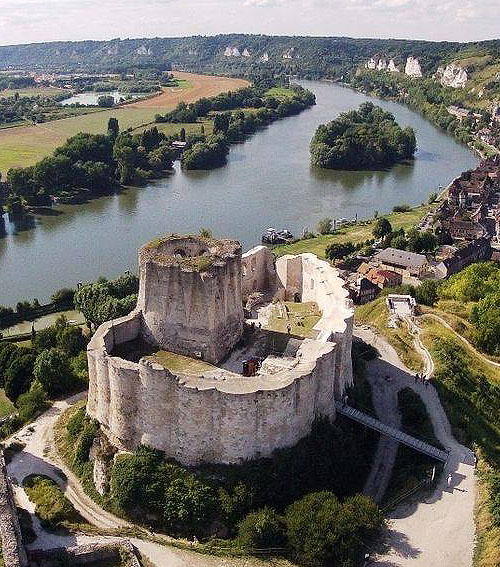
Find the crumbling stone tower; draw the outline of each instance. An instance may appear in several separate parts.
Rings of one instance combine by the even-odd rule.
[[[139,250],[140,283],[138,307],[143,312],[145,339],[164,349],[176,353],[200,358],[215,365],[224,358],[241,338],[244,321],[241,286],[242,279],[241,264],[241,245],[235,240],[219,240],[197,236],[180,236],[172,235],[146,244]]]

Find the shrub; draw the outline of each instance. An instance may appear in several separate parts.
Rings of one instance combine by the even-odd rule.
[[[54,293],[51,297],[51,301],[56,304],[71,305],[73,304],[73,302],[75,291],[69,288],[62,288]]]
[[[33,476],[26,479],[24,485],[27,494],[31,501],[35,503],[35,512],[43,524],[51,529],[55,529],[65,522],[74,520],[77,514],[71,503],[65,497],[60,489],[55,482],[48,478],[40,476]]]
[[[36,380],[32,383],[29,391],[19,396],[16,403],[19,413],[19,419],[25,423],[33,419],[47,409],[49,406],[46,393],[39,381]]]
[[[407,212],[411,211],[411,206],[408,204],[401,204],[393,207],[393,212],[397,213],[402,212]]]
[[[238,530],[238,538],[241,545],[250,551],[254,549],[279,548],[284,546],[286,542],[285,525],[283,518],[278,515],[275,510],[266,507],[255,512],[250,513],[239,523]]]
[[[82,431],[84,427],[85,423],[85,415],[86,415],[84,406],[74,413],[74,414],[69,420],[66,427],[69,434],[71,438],[76,439]]]

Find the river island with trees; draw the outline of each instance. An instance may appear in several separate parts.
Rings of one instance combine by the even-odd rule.
[[[416,139],[414,130],[410,127],[402,128],[398,125],[393,114],[384,110],[370,102],[365,102],[358,109],[343,113],[336,119],[325,125],[319,126],[311,142],[311,159],[312,165],[329,169],[359,170],[368,169],[381,169],[389,167],[395,164],[413,159],[416,148]]]
[[[169,174],[176,159],[180,159],[185,170],[212,169],[225,165],[231,144],[244,141],[257,131],[280,119],[297,114],[315,104],[315,94],[297,85],[283,87],[274,81],[266,79],[246,88],[209,98],[202,98],[191,104],[181,103],[169,113],[156,116],[155,123],[192,124],[204,117],[213,123],[212,133],[205,133],[202,122],[201,133],[186,135],[185,129],[180,126],[179,131],[167,136],[154,124],[140,132],[121,131],[117,118],[109,118],[107,134],[80,133],[70,138],[51,155],[32,166],[9,169],[3,191],[3,200],[7,212],[14,217],[25,214],[32,207],[49,207],[54,203],[77,203],[115,191],[120,186],[140,186]]]

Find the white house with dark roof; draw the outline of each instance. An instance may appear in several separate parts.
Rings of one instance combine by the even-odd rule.
[[[377,253],[372,260],[377,263],[381,268],[399,273],[404,277],[420,277],[428,270],[429,266],[428,261],[425,255],[393,248],[387,248]]]

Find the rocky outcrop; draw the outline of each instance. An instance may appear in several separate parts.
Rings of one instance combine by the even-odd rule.
[[[143,45],[144,46],[139,47],[136,51],[137,54],[142,56],[151,55],[153,54],[152,50],[150,48]]]
[[[464,88],[468,80],[468,75],[467,70],[460,66],[455,63],[451,63],[445,67],[439,67],[437,71],[434,76],[444,86],[456,88]]]
[[[369,70],[386,71],[393,73],[399,72],[399,70],[395,63],[393,59],[390,59],[388,64],[386,59],[382,58],[378,59],[378,60],[374,58],[370,58],[365,64],[365,68]]]
[[[95,437],[89,456],[91,462],[93,462],[93,480],[96,490],[101,496],[109,491],[109,482],[111,475],[111,471],[116,453],[117,453],[116,449],[111,445],[104,435],[99,435]]]
[[[224,52],[224,56],[229,57],[241,57],[241,53],[239,49],[237,47],[227,46]]]
[[[370,70],[376,70],[377,68],[377,61],[373,58],[371,58],[367,63],[366,61],[365,68],[366,68]]]
[[[390,59],[389,63],[387,67],[387,70],[392,73],[399,73],[399,69],[396,65],[393,59]]]
[[[423,76],[420,64],[418,59],[412,56],[408,56],[405,67],[405,74],[410,77],[415,78],[420,78]]]

